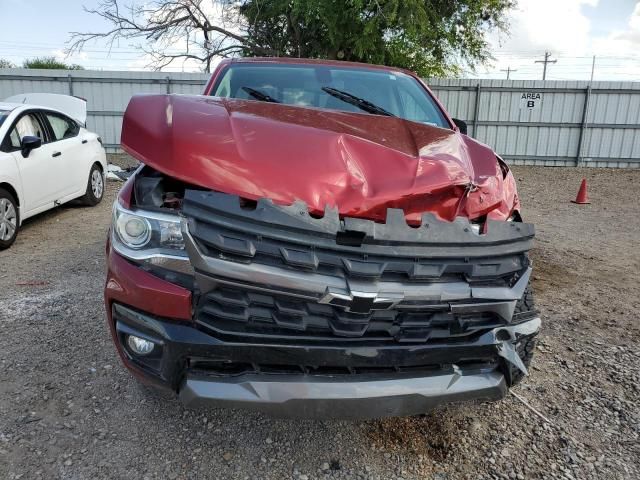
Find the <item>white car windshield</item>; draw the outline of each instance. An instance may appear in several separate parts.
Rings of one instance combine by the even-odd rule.
[[[7,117],[9,112],[5,110],[0,110],[0,125],[1,127]]]
[[[396,116],[408,120],[432,125],[444,128],[451,128],[442,111],[427,90],[412,76],[397,71],[357,67],[321,65],[314,65],[237,63],[229,65],[219,77],[212,90],[213,96],[234,98],[370,114]]]

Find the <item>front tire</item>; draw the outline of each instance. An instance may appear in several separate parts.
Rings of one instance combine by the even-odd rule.
[[[101,167],[98,163],[94,163],[91,169],[87,183],[87,189],[85,195],[79,199],[84,205],[91,206],[97,205],[102,199],[104,195],[104,175]]]
[[[16,200],[13,195],[4,189],[0,188],[0,251],[9,248],[14,242],[17,236],[20,222],[19,211]]]
[[[514,319],[530,317],[532,313],[537,312],[534,301],[534,297],[531,284],[528,284],[522,298],[517,302],[514,314]],[[517,352],[526,368],[529,369],[534,353],[536,345],[536,334],[519,338],[515,347]],[[521,382],[524,378],[524,374],[518,368],[511,364],[507,365],[506,377],[508,385],[513,386]]]

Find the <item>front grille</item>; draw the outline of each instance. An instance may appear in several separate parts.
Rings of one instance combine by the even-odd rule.
[[[230,253],[208,243],[201,238],[196,238],[197,245],[206,256],[244,263],[252,263],[276,266],[288,269],[300,269],[330,275],[338,275],[347,278],[361,278],[373,280],[396,281],[422,281],[441,282],[468,281],[499,286],[511,285],[515,275],[528,265],[525,255],[513,257],[508,265],[501,259],[484,259],[475,262],[458,259],[447,259],[436,262],[407,258],[357,255],[290,244],[289,242],[278,242],[262,239],[251,257]],[[293,252],[299,254],[298,258],[314,258],[304,263],[300,260],[291,261],[294,256]]]
[[[196,316],[197,323],[208,332],[224,337],[240,337],[257,341],[343,341],[409,342],[426,343],[468,341],[484,331],[505,323],[493,312],[482,312],[482,303],[478,303],[479,311],[472,314],[453,314],[448,303],[423,302],[402,304],[387,310],[374,310],[366,314],[349,313],[339,307],[290,297],[252,292],[240,289],[224,287],[216,289],[202,296],[198,305]]]
[[[394,281],[437,282],[467,281],[501,286],[512,284],[515,275],[529,265],[527,255],[519,254],[506,257],[486,257],[477,259],[459,258],[420,259],[407,255],[375,255],[350,252],[334,248],[324,248],[285,240],[253,235],[209,224],[199,223],[191,232],[200,251],[207,256],[237,262],[270,265],[288,269],[311,271],[323,274],[372,280]]]
[[[388,221],[382,224],[353,218],[338,219],[337,212],[319,219],[312,218],[300,205],[279,206],[266,201],[258,201],[256,209],[244,209],[238,197],[219,193],[186,190],[182,213],[188,218],[189,232],[201,253],[205,256],[249,264],[271,265],[286,269],[310,271],[322,274],[375,281],[445,282],[464,280],[473,283],[494,284],[498,286],[511,285],[515,276],[530,265],[526,253],[530,246],[533,230],[530,225],[501,222],[489,222],[487,235],[478,235],[472,232],[468,221],[444,222],[427,213],[417,228],[407,226],[402,212],[390,209]],[[362,244],[341,241],[341,234],[359,234]]]
[[[367,375],[392,375],[396,378],[400,375],[414,376],[443,375],[461,371],[470,372],[491,371],[497,368],[497,362],[484,359],[468,359],[457,362],[455,367],[451,365],[431,364],[406,366],[390,365],[384,365],[361,367],[335,365],[278,364],[252,363],[192,358],[189,361],[189,370],[192,374],[219,377],[230,377],[255,374],[264,375],[308,375],[333,377]]]
[[[195,320],[203,331],[228,341],[280,344],[390,344],[403,342],[416,344],[469,343],[489,330],[507,324],[511,319],[515,303],[514,290],[521,296],[530,274],[527,252],[532,245],[533,225],[488,220],[485,235],[474,234],[468,220],[459,218],[452,222],[443,221],[430,214],[424,214],[419,225],[408,226],[401,210],[389,209],[385,223],[339,216],[337,210],[327,209],[321,218],[312,217],[302,203],[280,206],[262,198],[251,207],[235,195],[186,189],[182,209],[186,222],[185,241],[196,279]]]

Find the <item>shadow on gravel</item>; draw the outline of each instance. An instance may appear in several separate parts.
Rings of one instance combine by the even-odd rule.
[[[438,463],[446,460],[453,448],[462,441],[464,432],[473,427],[471,421],[465,418],[458,409],[460,407],[448,407],[423,415],[405,418],[394,418],[368,422],[366,424],[365,430],[373,445],[378,449],[388,451],[398,451],[404,454],[425,455]],[[467,406],[468,409],[474,406]]]
[[[535,295],[540,295],[550,289],[562,289],[574,286],[579,282],[579,276],[573,271],[568,269],[565,265],[555,262],[547,252],[543,249],[537,248],[530,254],[533,262],[533,277],[532,281]]]
[[[92,208],[83,204],[78,200],[73,200],[64,204],[35,215],[24,220],[20,228],[21,234],[33,228],[38,228],[43,226],[47,222],[51,222],[58,221],[58,217],[59,217],[69,210],[83,210]]]

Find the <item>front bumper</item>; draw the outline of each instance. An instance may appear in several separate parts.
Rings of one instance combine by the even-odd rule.
[[[379,379],[374,377],[350,381],[330,379],[310,379],[304,376],[266,378],[259,376],[249,376],[220,380],[213,380],[191,376],[186,378],[180,390],[180,398],[187,406],[204,405],[250,408],[281,417],[294,417],[324,419],[329,418],[373,418],[414,415],[426,412],[444,404],[474,400],[498,400],[506,394],[507,389],[504,377],[501,373],[495,371],[487,373],[434,375],[430,377]]]
[[[328,418],[371,418],[412,415],[426,412],[440,405],[475,400],[498,400],[506,394],[507,384],[504,373],[509,361],[500,354],[513,336],[514,343],[537,333],[541,322],[537,317],[519,325],[489,331],[473,342],[456,345],[397,345],[384,347],[294,346],[255,344],[240,344],[222,341],[203,332],[188,322],[161,319],[115,303],[110,313],[115,339],[124,362],[133,372],[157,385],[173,390],[187,406],[196,407],[205,405],[248,408],[281,417]],[[154,354],[148,357],[137,357],[125,347],[125,339],[130,333],[153,341],[157,346]],[[393,371],[380,366],[393,364],[402,366]],[[298,372],[292,365],[303,365]]]

